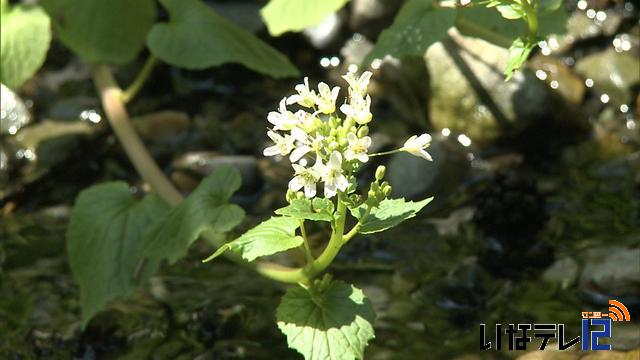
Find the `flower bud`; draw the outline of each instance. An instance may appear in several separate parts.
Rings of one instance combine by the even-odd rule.
[[[376,182],[372,182],[370,188],[373,191],[377,193],[379,191],[380,187],[378,183]]]
[[[385,198],[389,196],[392,190],[392,187],[388,184],[386,184],[386,185],[382,187],[382,192]]]
[[[289,201],[289,204],[292,200],[296,199],[296,193],[293,191],[289,189],[288,189],[285,197],[288,203]]]
[[[337,150],[339,146],[338,142],[334,141],[332,141],[329,145],[329,150],[332,151]]]
[[[346,147],[348,144],[348,140],[345,138],[340,138],[339,141],[339,145],[342,147]]]
[[[355,123],[354,119],[350,117],[346,117],[348,118],[344,121],[343,126],[344,129],[350,129]]]
[[[297,192],[296,193],[296,198],[300,200],[305,199],[305,196],[303,191],[299,191]]]
[[[333,129],[337,127],[337,122],[335,117],[331,117],[328,122],[329,126]]]
[[[368,126],[364,125],[365,126],[361,126],[359,130],[358,128],[357,135],[360,139],[361,138],[368,135],[369,131],[369,130]]]
[[[329,136],[332,137],[336,137],[336,135],[337,135],[339,131],[338,128],[331,128],[330,133],[329,131]]]
[[[371,199],[375,199],[376,197],[376,192],[373,190],[369,190],[367,194],[368,198]]]
[[[375,174],[375,179],[378,181],[382,180],[384,178],[386,171],[386,167],[383,165],[381,165],[377,167]]]

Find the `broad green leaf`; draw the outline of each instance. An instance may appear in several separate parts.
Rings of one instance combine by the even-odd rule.
[[[349,0],[271,0],[261,11],[262,16],[271,35],[277,36],[288,31],[300,31],[311,26],[317,25],[329,15],[343,7]]]
[[[48,16],[39,6],[17,5],[10,9],[7,2],[3,1],[2,6],[1,24],[0,31],[1,55],[0,81],[10,88],[15,89],[22,85],[26,80],[30,79],[43,64],[51,41],[50,21]]]
[[[188,198],[172,210],[155,225],[151,228],[144,240],[144,255],[155,260],[168,259],[171,264],[185,255],[191,244],[205,231],[220,233],[228,232],[242,221],[245,213],[238,205],[227,203],[229,198],[240,186],[241,180],[239,172],[235,168],[228,166],[221,166],[211,175],[205,178],[202,182]]]
[[[295,218],[301,220],[326,221],[333,221],[333,204],[330,200],[321,198],[314,198],[313,207],[311,200],[305,199],[295,199],[287,206],[275,211],[276,214]]]
[[[563,3],[563,0],[540,0],[538,6],[539,9],[544,11],[548,11],[549,12],[554,11],[561,7]]]
[[[520,4],[514,3],[507,5],[498,5],[496,8],[503,18],[511,20],[519,19],[524,17],[525,13]]]
[[[259,257],[270,255],[293,248],[300,246],[303,242],[303,238],[295,235],[295,231],[299,226],[299,219],[288,217],[272,217],[253,228],[235,240],[221,246],[215,253],[204,261],[209,261],[217,257],[228,250],[238,253],[248,261],[252,261]]]
[[[133,60],[142,49],[144,45],[147,33],[155,19],[156,8],[153,0],[44,0],[43,5],[53,20],[54,27],[63,43],[87,61],[122,64]]]
[[[569,14],[564,7],[559,7],[555,10],[551,11],[539,11],[538,14],[539,29],[538,36],[545,37],[552,34],[559,35],[564,35],[567,31],[566,25],[567,23]]]
[[[373,208],[370,213],[365,219],[359,233],[368,234],[383,231],[396,226],[402,222],[413,217],[425,206],[432,201],[433,197],[417,202],[409,201],[405,201],[404,198],[396,199],[386,199],[381,202],[377,208]],[[365,214],[366,204],[351,210],[353,216],[360,220]]]
[[[537,44],[533,44],[525,42],[519,38],[514,41],[512,45],[509,49],[509,56],[507,64],[504,73],[506,76],[506,80],[508,80],[512,77],[513,73],[521,67],[527,59],[530,53]]]
[[[284,55],[257,38],[239,26],[223,18],[202,2],[197,0],[160,0],[161,4],[166,8],[170,15],[170,23],[159,23],[153,26],[147,38],[147,44],[152,53],[167,63],[189,69],[202,69],[228,63],[239,63],[257,72],[277,77],[294,76],[298,75],[298,71],[288,60]]]
[[[435,8],[432,1],[418,0],[409,0],[401,8],[392,25],[381,33],[374,48],[365,60],[366,65],[376,58],[382,58],[386,55],[391,55],[397,58],[408,55],[423,56],[428,47],[442,38],[454,23],[456,13],[454,9],[446,8]]]
[[[158,220],[169,210],[169,206],[153,194],[147,195],[141,202],[132,196],[126,183],[120,182],[112,182],[95,186],[81,192],[76,201],[67,232],[67,246],[70,268],[80,288],[80,299],[83,323],[85,324],[112,299],[127,296],[138,287],[157,270],[158,262],[148,260],[142,263],[142,239],[149,226]]]
[[[365,347],[370,340],[374,338],[374,330],[372,324],[375,319],[375,315],[370,302],[361,290],[338,280],[322,286],[318,286],[309,290],[299,287],[290,288],[283,297],[277,311],[276,317],[279,329],[286,335],[289,348],[295,349],[308,360],[340,360],[363,359]]]

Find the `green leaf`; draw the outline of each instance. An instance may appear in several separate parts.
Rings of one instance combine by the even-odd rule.
[[[7,2],[3,1],[0,32],[1,64],[0,71],[0,81],[10,88],[15,89],[22,85],[26,80],[30,79],[43,64],[51,41],[50,20],[46,13],[38,6],[18,5],[10,9]]]
[[[333,204],[330,200],[322,198],[314,198],[313,203],[308,199],[295,199],[288,206],[275,211],[276,214],[295,218],[299,220],[325,221],[329,222],[333,220]]]
[[[513,4],[503,5],[498,5],[496,8],[502,16],[503,18],[511,20],[519,19],[524,17],[525,13],[520,4],[514,3]]]
[[[370,340],[374,338],[373,322],[375,315],[370,302],[361,290],[338,280],[322,286],[317,286],[308,290],[301,287],[294,287],[287,290],[277,310],[277,321],[279,329],[286,335],[289,347],[294,349],[303,355],[305,359],[340,360],[364,358],[364,350]]]
[[[215,253],[204,261],[212,260],[228,250],[238,253],[248,261],[252,261],[259,257],[270,255],[293,248],[300,246],[303,242],[303,238],[295,235],[295,231],[299,226],[299,219],[288,217],[272,217],[248,231],[240,237],[220,247]]]
[[[374,48],[364,61],[366,65],[376,58],[382,58],[386,55],[391,55],[398,58],[408,55],[423,56],[428,47],[442,38],[454,23],[456,13],[454,9],[446,8],[435,8],[432,1],[418,0],[410,0],[403,5],[391,26],[382,32]]]
[[[142,265],[142,241],[145,230],[169,210],[169,206],[154,195],[148,195],[140,202],[132,196],[127,184],[122,182],[112,182],[95,186],[81,192],[76,201],[67,232],[67,248],[71,270],[80,288],[80,299],[83,323],[85,324],[112,299],[127,296],[153,274],[158,269],[158,263],[154,261],[147,261]]]
[[[526,27],[524,21],[507,21],[494,9],[479,7],[474,7],[470,8],[461,8],[457,10],[456,19],[456,26],[463,35],[478,37],[502,47],[508,47],[520,34],[524,34]]]
[[[54,27],[63,43],[87,61],[122,64],[133,60],[143,48],[147,33],[155,19],[156,6],[153,0],[44,0],[43,5],[53,20]]]
[[[358,233],[368,234],[383,231],[396,226],[402,222],[413,217],[425,206],[432,201],[433,197],[417,202],[410,201],[406,202],[404,198],[396,199],[386,199],[381,202],[377,208],[373,208],[370,213],[366,218]],[[359,207],[351,210],[352,215],[359,220],[365,215],[366,204]]]
[[[170,14],[170,23],[159,23],[153,26],[147,39],[147,44],[152,53],[164,61],[177,66],[189,69],[202,69],[227,63],[239,63],[257,72],[277,77],[294,76],[298,75],[298,71],[287,59],[284,55],[268,45],[237,25],[230,22],[216,13],[210,8],[198,0],[159,0]]]
[[[301,31],[308,27],[317,25],[329,15],[335,12],[344,6],[350,0],[271,0],[261,11],[262,16],[271,35],[277,36],[288,31]]]
[[[539,9],[545,11],[549,12],[554,11],[560,8],[563,3],[563,0],[540,0],[538,6]]]
[[[564,35],[567,31],[566,25],[567,23],[569,14],[564,7],[559,7],[555,10],[551,11],[539,11],[538,14],[539,29],[538,36],[545,37],[552,34],[559,35]]]
[[[245,212],[239,206],[227,203],[231,195],[240,187],[241,179],[239,172],[235,168],[228,166],[220,166],[213,174],[204,179],[191,195],[184,201],[168,213],[164,218],[151,228],[144,240],[144,255],[155,260],[168,259],[171,264],[185,255],[191,244],[205,231],[212,231],[218,233],[228,232],[242,221]]]
[[[509,49],[509,56],[507,64],[504,73],[506,76],[506,80],[510,79],[515,71],[521,68],[521,67],[527,59],[530,53],[537,44],[533,44],[525,42],[519,38],[514,41]]]

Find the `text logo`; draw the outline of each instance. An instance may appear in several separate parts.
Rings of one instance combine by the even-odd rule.
[[[616,300],[609,300],[609,312],[605,313],[598,311],[582,311],[581,335],[574,338],[565,336],[565,325],[552,323],[546,324],[504,324],[496,324],[494,331],[488,330],[485,324],[480,324],[480,350],[487,350],[491,349],[500,350],[504,347],[510,350],[527,350],[527,346],[535,338],[541,339],[540,350],[545,350],[551,339],[557,340],[559,350],[566,350],[581,342],[581,350],[611,350],[611,344],[605,344],[599,340],[612,338],[612,323],[620,321],[630,321],[630,314],[625,305]],[[490,342],[486,340],[487,335],[494,337]],[[503,335],[506,335],[506,344],[503,345]]]

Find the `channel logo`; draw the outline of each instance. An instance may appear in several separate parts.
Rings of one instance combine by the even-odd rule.
[[[485,351],[490,349],[501,350],[503,346],[502,337],[506,334],[509,350],[527,350],[527,346],[536,338],[542,339],[539,350],[544,350],[552,339],[557,341],[559,351],[567,350],[579,343],[582,351],[594,350],[611,350],[611,344],[605,344],[599,340],[612,338],[612,322],[631,321],[631,316],[625,305],[616,300],[609,300],[609,312],[605,313],[598,311],[582,311],[581,335],[572,338],[565,335],[565,324],[558,323],[534,324],[496,324],[493,340],[487,341],[486,337],[487,329],[485,324],[480,324],[480,349]]]

